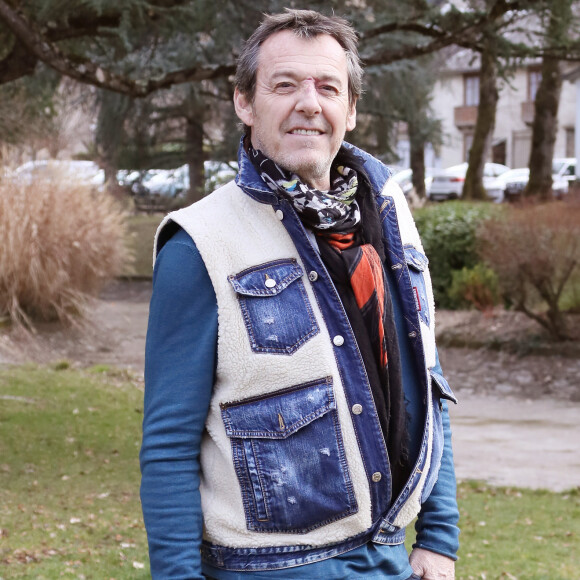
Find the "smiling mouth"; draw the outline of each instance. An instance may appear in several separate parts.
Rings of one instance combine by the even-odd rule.
[[[317,130],[303,129],[296,129],[289,132],[294,135],[313,136],[317,136],[322,134],[322,131]]]

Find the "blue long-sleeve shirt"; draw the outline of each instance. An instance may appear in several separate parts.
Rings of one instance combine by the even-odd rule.
[[[263,572],[232,572],[214,568],[201,563],[202,515],[199,487],[200,477],[199,453],[214,380],[217,345],[217,304],[214,290],[205,266],[193,241],[185,232],[180,230],[162,248],[155,265],[146,352],[145,379],[145,410],[141,456],[142,476],[141,497],[149,542],[152,577],[175,580],[204,578],[204,574],[220,580],[323,578],[330,580],[363,579],[406,580],[412,573],[404,545],[379,545],[370,543],[333,558],[294,568]],[[417,546],[455,558],[458,543],[457,510],[455,499],[455,483],[448,416],[444,402],[445,447],[439,479],[423,509],[417,525]],[[400,341],[403,382],[416,380],[408,343]],[[411,441],[419,442],[422,425],[411,425]],[[393,292],[397,327],[401,326],[400,308]]]

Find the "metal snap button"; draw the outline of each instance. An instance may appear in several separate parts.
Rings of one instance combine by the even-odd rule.
[[[337,335],[333,338],[333,342],[335,346],[342,346],[344,343],[344,339],[341,335]]]
[[[372,474],[372,481],[374,482],[378,482],[382,479],[382,475],[380,472],[376,472]]]
[[[313,270],[308,275],[309,280],[312,282],[316,281],[318,278],[318,274],[317,272]]]
[[[273,279],[269,278],[265,280],[265,286],[269,288],[272,288],[276,286],[276,281]]]
[[[352,414],[359,415],[362,413],[363,409],[362,405],[358,404],[354,404],[352,407],[352,411],[354,413]]]

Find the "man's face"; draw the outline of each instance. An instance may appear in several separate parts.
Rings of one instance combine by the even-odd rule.
[[[345,52],[336,40],[328,35],[321,35],[313,39],[301,39],[290,31],[280,31],[268,38],[260,48],[255,95],[252,103],[236,90],[234,100],[238,116],[251,130],[251,139],[253,147],[260,150],[280,166],[299,175],[309,185],[322,190],[329,190],[330,166],[343,141],[345,132],[354,129],[356,119],[355,104],[349,105],[347,63]]]

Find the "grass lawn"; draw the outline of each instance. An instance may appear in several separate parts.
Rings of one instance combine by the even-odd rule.
[[[142,391],[123,371],[111,372],[102,367],[86,371],[26,367],[22,368],[0,368],[0,578],[27,578],[142,579],[149,578],[146,541],[138,494],[139,478],[138,455],[142,414]]]
[[[496,488],[470,481],[459,486],[459,502],[461,513],[461,548],[457,571],[458,580],[482,579],[559,580],[580,578],[580,489],[560,494],[511,488]]]
[[[34,367],[0,367],[0,578],[54,579],[58,578],[134,580],[149,578],[145,530],[142,522],[138,493],[139,480],[138,457],[142,411],[142,387],[127,372],[101,367],[80,371],[63,364],[56,368]],[[459,498],[462,520],[461,550],[457,568],[457,579],[578,580],[580,565],[580,495],[578,491],[560,494],[493,487],[472,482],[459,485]]]

